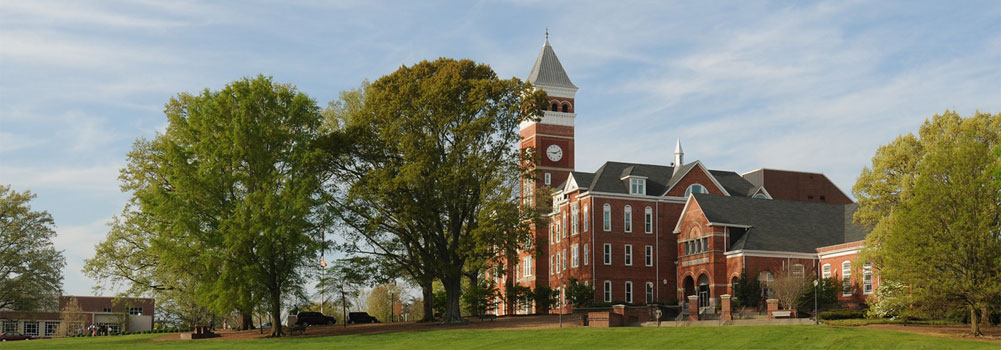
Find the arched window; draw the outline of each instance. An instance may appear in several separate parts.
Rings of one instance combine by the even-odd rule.
[[[648,206],[645,208],[644,221],[645,233],[649,234],[653,232],[653,211],[652,207]]]
[[[552,103],[551,108],[551,110],[555,112],[556,111],[558,111],[558,104],[556,103]]]
[[[603,230],[606,231],[610,231],[611,229],[611,208],[610,204],[605,203],[603,207]]]
[[[631,206],[627,204],[624,208],[624,231],[628,233],[629,232],[631,232],[632,224],[632,215]]]
[[[565,113],[569,111],[569,106],[568,104],[564,104],[562,107],[562,112],[564,112]]]
[[[760,193],[753,195],[753,198],[760,199],[767,199],[767,198],[764,194]]]
[[[687,197],[692,193],[708,193],[707,189],[703,186],[699,184],[691,184],[686,190],[684,196]]]

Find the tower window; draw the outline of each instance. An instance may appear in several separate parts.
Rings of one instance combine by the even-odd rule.
[[[568,112],[569,108],[569,105],[566,105],[566,104],[562,106],[562,112]]]
[[[553,103],[551,106],[551,110],[554,111],[558,111],[558,105],[557,103]]]

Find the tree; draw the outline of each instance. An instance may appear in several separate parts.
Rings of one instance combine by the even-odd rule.
[[[769,287],[774,290],[774,295],[778,300],[781,306],[785,309],[795,309],[797,305],[797,302],[807,288],[806,285],[811,282],[803,278],[795,277],[788,273],[781,275],[769,284]]]
[[[813,310],[816,301],[817,310],[823,310],[832,307],[837,306],[837,297],[841,287],[837,280],[833,278],[821,278],[817,286],[813,285],[812,281],[807,281],[805,289],[800,296],[797,302],[798,309],[803,310]]]
[[[348,154],[334,163],[340,185],[348,189],[347,195],[335,203],[346,222],[371,244],[384,245],[378,252],[393,256],[410,268],[427,295],[429,283],[436,278],[441,280],[447,296],[444,323],[463,322],[460,307],[462,280],[470,259],[483,254],[484,241],[511,242],[492,239],[496,231],[480,228],[489,201],[506,197],[497,195],[511,173],[519,173],[521,158],[515,146],[519,138],[517,130],[519,122],[540,117],[545,99],[544,93],[516,79],[502,80],[487,66],[466,60],[441,59],[431,62],[423,61],[411,67],[405,66],[373,83],[364,90],[364,104],[341,119],[344,123],[331,135],[331,145],[348,147]]]
[[[18,192],[7,185],[0,185],[0,309],[9,309],[21,311],[54,310],[58,308],[58,298],[62,289],[62,270],[65,265],[65,260],[61,252],[54,248],[52,241],[56,234],[54,230],[54,221],[47,211],[33,211],[29,202],[37,196],[28,191]]]
[[[878,149],[871,166],[864,169],[852,191],[861,206],[854,220],[873,229],[867,240],[863,258],[872,262],[884,281],[906,285],[920,305],[932,305],[921,300],[943,300],[948,303],[962,305],[969,310],[972,334],[980,335],[979,321],[989,306],[1001,296],[1001,188],[997,171],[1001,158],[994,151],[998,146],[1001,133],[1001,114],[990,115],[978,112],[965,119],[951,110],[937,115],[923,124],[917,137],[909,133]]]
[[[548,313],[551,308],[558,303],[558,292],[547,286],[537,286],[535,290],[530,293],[531,301],[535,301],[534,302],[540,312],[544,314]]]
[[[760,281],[756,278],[748,278],[746,272],[742,272],[734,286],[734,295],[735,307],[758,307],[760,303],[762,287]]]
[[[579,282],[575,277],[570,277],[566,293],[567,302],[575,307],[590,307],[594,300],[594,291],[592,287]]]
[[[322,181],[328,177],[319,165],[326,157],[315,143],[322,117],[314,101],[290,85],[276,84],[269,77],[260,77],[233,82],[220,91],[203,91],[199,96],[183,93],[170,100],[165,111],[169,123],[165,133],[156,136],[152,141],[140,140],[135,143],[126,168],[122,170],[123,190],[132,192],[135,207],[148,221],[139,227],[149,232],[148,244],[157,268],[192,280],[185,292],[195,297],[197,303],[217,314],[225,314],[235,309],[243,314],[245,328],[250,323],[254,309],[263,301],[268,304],[273,324],[282,324],[281,309],[286,297],[301,290],[306,267],[315,263],[314,256],[324,245],[315,238],[328,221],[321,205],[325,197]],[[272,336],[283,335],[281,327],[273,327]]]
[[[367,298],[368,313],[377,318],[383,322],[389,322],[394,319],[394,305],[400,305],[402,298],[403,289],[397,284],[379,284],[372,289]]]
[[[498,290],[492,280],[481,280],[474,284],[471,283],[467,285],[462,297],[463,304],[465,305],[469,315],[478,316],[483,316],[489,311],[496,310],[496,305],[495,301],[498,295]]]
[[[76,297],[68,297],[60,308],[60,321],[57,333],[60,336],[68,336],[82,333],[86,325],[87,317],[83,312]]]

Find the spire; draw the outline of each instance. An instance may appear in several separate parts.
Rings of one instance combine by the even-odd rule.
[[[542,85],[544,89],[547,87],[577,90],[577,86],[573,84],[556,55],[549,41],[548,27],[546,30],[546,39],[543,47],[527,79],[528,82],[537,85]]]
[[[675,158],[674,165],[674,175],[678,172],[680,168],[683,164],[683,157],[684,155],[680,141],[680,137],[677,141],[676,146],[674,153]]]

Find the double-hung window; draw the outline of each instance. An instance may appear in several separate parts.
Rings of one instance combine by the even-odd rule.
[[[583,265],[586,266],[589,264],[589,248],[587,243],[585,243],[583,247]]]
[[[565,249],[563,249],[562,254],[562,259],[561,257],[562,263],[562,270],[564,270],[564,272],[567,268],[567,250]]]
[[[612,282],[607,280],[605,281],[604,282],[604,292],[603,294],[604,302],[611,302],[612,300]]]
[[[824,264],[822,267],[822,278],[830,278],[831,276],[831,265],[829,264]]]
[[[849,296],[852,294],[851,271],[851,261],[846,261],[842,263],[842,296]]]
[[[606,231],[611,231],[611,208],[610,204],[605,203],[603,207],[603,230]]]
[[[563,238],[566,238],[568,229],[567,224],[567,212],[563,212],[562,219],[562,228],[563,226],[561,233]]]
[[[571,248],[571,267],[575,268],[579,266],[579,248],[578,244],[574,244]]]
[[[583,232],[588,232],[589,230],[588,206],[586,204],[583,208],[583,218],[582,216],[583,224]]]
[[[639,178],[630,178],[630,194],[646,195],[645,186],[646,180]]]
[[[604,252],[604,265],[611,265],[612,263],[612,248],[611,244],[607,243],[606,242],[603,246]]]
[[[632,213],[631,206],[627,204],[624,208],[624,232],[632,232]]]
[[[633,291],[632,286],[633,288],[632,282],[630,281],[626,281],[625,284],[625,302],[628,303],[632,303],[633,301],[632,297]]]
[[[801,278],[799,279],[805,278],[805,270],[804,265],[800,264],[794,264],[792,267],[792,272],[791,270],[792,277],[797,278]]]
[[[872,267],[871,263],[867,263],[863,265],[863,294],[873,294],[873,278]]]
[[[645,208],[644,219],[644,225],[645,233],[649,234],[653,233],[653,209],[648,206]]]
[[[632,245],[628,244],[627,243],[624,247],[624,261],[626,266],[632,266]]]
[[[529,277],[533,274],[531,274],[532,264],[532,258],[530,257],[525,257],[523,260],[523,271],[522,276],[525,277]]]
[[[579,221],[579,205],[575,202],[571,207],[571,235],[577,235],[579,232],[578,219]]]
[[[645,266],[649,266],[647,267],[653,266],[653,246],[651,245],[646,245],[644,251],[645,249]]]
[[[648,282],[645,284],[646,288],[646,304],[650,304],[654,302],[654,283],[652,282]]]

